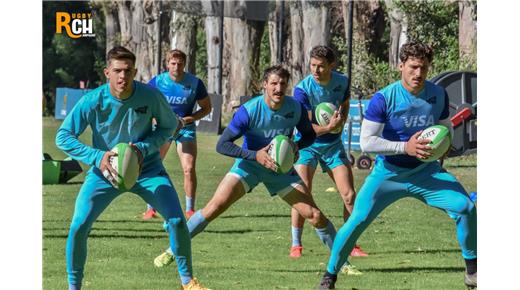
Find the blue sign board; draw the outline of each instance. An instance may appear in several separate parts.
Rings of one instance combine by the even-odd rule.
[[[85,89],[59,88],[57,88],[56,91],[55,114],[55,119],[64,119],[83,95],[91,90]]]

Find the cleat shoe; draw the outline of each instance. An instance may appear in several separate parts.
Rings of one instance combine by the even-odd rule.
[[[212,290],[210,289],[205,287],[200,284],[196,278],[194,278],[186,285],[182,285],[182,289],[185,290]]]
[[[467,272],[465,273],[464,282],[467,287],[472,289],[477,287],[477,272],[476,272],[473,274],[468,274]]]
[[[150,208],[144,213],[143,214],[143,220],[149,220],[153,218],[155,218],[157,217],[157,213],[155,209],[151,208]]]
[[[196,212],[193,210],[189,210],[185,212],[185,216],[187,220],[191,218],[191,216]]]
[[[335,285],[337,278],[337,276],[332,276],[324,275],[322,278],[322,279],[316,289],[318,290],[335,289]]]
[[[357,267],[351,264],[346,264],[342,266],[341,271],[343,273],[347,275],[358,276],[363,275],[363,273],[357,269]]]
[[[290,250],[290,254],[289,257],[294,258],[296,259],[301,257],[303,248],[302,246],[292,246]]]
[[[353,249],[350,254],[350,256],[357,257],[365,257],[369,255],[361,249],[359,245],[355,245]]]
[[[174,260],[174,256],[169,251],[165,251],[154,259],[154,265],[159,268],[167,266],[173,262]]]

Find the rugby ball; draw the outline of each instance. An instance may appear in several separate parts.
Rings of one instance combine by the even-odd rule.
[[[431,156],[425,159],[417,158],[421,161],[426,162],[431,162],[437,160],[442,157],[451,146],[451,135],[449,130],[446,126],[440,125],[435,125],[427,128],[419,135],[418,140],[427,139],[432,140],[427,145],[432,148],[430,152]]]
[[[117,176],[113,176],[114,180],[113,179],[112,185],[120,190],[129,190],[133,187],[136,182],[140,172],[140,167],[137,153],[135,151],[129,144],[125,143],[120,143],[115,146],[111,151],[117,153],[117,156],[112,156],[109,161],[111,165],[115,170],[117,172]]]
[[[322,126],[326,126],[329,124],[332,117],[337,108],[334,104],[327,102],[323,102],[318,105],[315,110],[315,115],[318,125]],[[330,132],[331,133],[336,134],[341,132],[342,128],[343,127],[340,127]]]
[[[293,166],[294,162],[295,153],[294,151],[295,147],[293,142],[288,136],[282,135],[278,135],[270,141],[270,146],[268,152],[270,156],[275,162],[277,166],[277,173],[281,173],[284,174],[289,172]]]

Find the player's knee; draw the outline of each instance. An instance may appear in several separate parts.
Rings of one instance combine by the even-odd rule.
[[[195,170],[194,166],[188,165],[183,168],[183,174],[186,176],[190,176],[195,175]]]
[[[354,203],[356,195],[355,191],[352,191],[348,190],[340,193],[345,204],[348,205],[352,206]]]
[[[326,226],[326,222],[327,220],[320,210],[316,208],[313,208],[310,212],[309,217],[308,215],[307,219],[311,225],[315,226],[313,227],[321,228],[325,226]]]

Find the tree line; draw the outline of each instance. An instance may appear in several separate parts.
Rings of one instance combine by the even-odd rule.
[[[309,73],[308,53],[313,46],[323,44],[333,47],[338,53],[337,70],[346,74],[347,55],[348,1],[310,1],[306,0],[284,1],[278,0],[266,1],[267,10],[265,19],[248,19],[248,13],[256,9],[250,1],[225,1],[224,8],[221,1],[159,1],[155,0],[113,1],[96,1],[86,2],[43,2],[43,92],[48,101],[48,112],[52,112],[52,102],[55,88],[60,86],[77,87],[80,80],[92,88],[104,82],[103,70],[105,53],[115,45],[124,45],[137,55],[138,80],[147,82],[158,70],[164,70],[164,63],[158,63],[157,51],[160,38],[162,57],[171,48],[182,49],[188,56],[186,69],[204,80],[210,93],[216,92],[218,84],[218,47],[223,42],[222,78],[223,112],[228,114],[239,101],[240,96],[253,95],[261,92],[260,76],[263,69],[278,62],[278,50],[281,46],[281,59],[291,73],[290,88]],[[448,70],[476,70],[476,34],[477,6],[476,1],[423,1],[372,0],[368,1],[353,1],[353,32],[352,85],[368,97],[380,88],[399,78],[397,70],[399,47],[408,40],[420,40],[432,44],[436,54],[429,78]],[[55,32],[55,11],[88,11],[94,14],[94,28],[96,37],[73,39]],[[223,37],[219,34],[219,15],[224,10]],[[283,20],[283,26],[279,27],[281,16]]]

